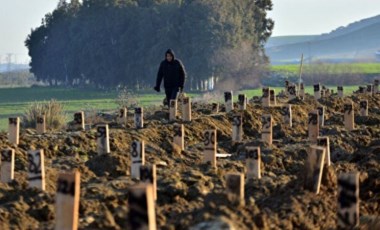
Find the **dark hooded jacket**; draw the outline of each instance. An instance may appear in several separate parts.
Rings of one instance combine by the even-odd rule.
[[[185,69],[181,61],[175,58],[174,52],[170,49],[168,49],[165,54],[165,60],[161,62],[159,69],[157,74],[156,87],[160,87],[162,79],[164,79],[164,88],[179,88],[177,87],[183,88],[185,82],[186,74]],[[170,53],[173,57],[172,61],[170,62],[169,63],[166,59],[166,54]]]

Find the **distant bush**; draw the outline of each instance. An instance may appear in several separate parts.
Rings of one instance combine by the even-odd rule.
[[[137,95],[132,92],[134,91],[129,90],[126,88],[122,88],[118,90],[118,96],[117,94],[116,104],[120,105],[119,106],[119,108],[125,108],[125,107],[129,108],[133,108],[138,106],[139,105],[139,101]]]
[[[57,129],[62,128],[65,124],[66,120],[66,116],[64,112],[64,108],[63,104],[54,99],[49,100],[51,101],[36,102],[32,102],[28,107],[23,117],[22,121],[22,125],[27,128],[35,127],[36,123],[37,116],[45,115],[47,129]]]

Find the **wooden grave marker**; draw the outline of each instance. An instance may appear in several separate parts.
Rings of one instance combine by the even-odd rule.
[[[1,179],[0,177],[1,182],[6,183],[7,183],[11,182],[14,178],[15,157],[15,150],[13,149],[5,149],[1,150],[1,157],[0,166],[1,170],[0,173]]]
[[[307,161],[305,165],[306,169],[305,174],[305,179],[304,183],[305,189],[306,189],[315,193],[316,194],[318,194],[320,190],[323,168],[324,168],[325,148],[323,147],[318,146],[314,145],[311,145],[309,149],[308,154]]]
[[[308,137],[309,141],[313,143],[317,143],[317,139],[319,135],[319,121],[318,110],[314,110],[308,114]]]
[[[178,146],[181,150],[182,152],[185,148],[184,147],[184,128],[183,124],[175,124],[174,127],[174,132],[173,143]]]
[[[133,141],[131,145],[131,177],[133,178],[140,179],[140,167],[143,165],[145,165],[145,145],[144,141]]]
[[[73,125],[75,130],[85,130],[85,118],[84,113],[85,112],[82,111],[74,113],[74,120]]]
[[[320,84],[316,84],[313,86],[314,90],[314,96],[315,100],[319,100],[321,97],[321,86]]]
[[[270,89],[268,88],[263,88],[262,91],[262,106],[265,107],[269,107],[270,105]]]
[[[354,121],[354,110],[352,101],[349,101],[344,104],[344,120],[345,128],[349,131],[350,131],[354,130],[355,126]]]
[[[344,91],[343,86],[337,86],[337,90],[338,96],[339,98],[343,98],[344,96]]]
[[[317,107],[319,119],[318,120],[319,127],[323,127],[324,126],[325,114],[325,107],[323,106],[319,106]]]
[[[128,120],[127,113],[128,112],[127,108],[120,108],[119,111],[117,119],[117,123],[121,125],[126,125],[127,123],[127,118]]]
[[[230,202],[240,205],[244,205],[244,184],[245,186],[244,179],[244,174],[242,173],[230,173],[226,174],[226,184],[227,196]]]
[[[191,112],[192,114],[191,105],[191,101],[190,97],[183,97],[182,104],[182,119],[183,121],[187,121],[188,122],[192,120],[192,116]]]
[[[144,127],[143,109],[142,107],[137,107],[139,108],[135,108],[134,119],[135,128],[138,129],[140,129]]]
[[[241,115],[235,115],[234,117],[233,115],[232,128],[232,141],[235,142],[241,142],[243,139],[243,120]]]
[[[129,217],[128,215],[129,222],[129,229],[144,230],[157,230],[156,224],[156,220],[155,207],[153,186],[150,184],[142,184],[138,184],[133,186],[129,189],[128,196]]]
[[[238,109],[241,110],[246,110],[247,104],[247,98],[245,94],[239,94],[238,97]]]
[[[157,200],[157,186],[156,169],[156,165],[154,164],[152,165],[144,165],[140,166],[140,180],[141,182],[151,184],[153,187],[153,196],[154,200]]]
[[[290,126],[288,127],[292,127],[292,105],[288,104],[290,105],[286,105],[281,108],[281,112],[283,116],[283,120],[284,124]]]
[[[373,89],[373,93],[375,94],[379,93],[379,81],[380,80],[376,79],[374,81],[373,87],[374,85]]]
[[[273,133],[272,129],[273,123],[272,116],[269,114],[265,114],[261,116],[262,126],[262,131],[261,138],[263,142],[269,144],[267,145],[271,145],[272,143],[272,133]]]
[[[322,137],[318,137],[317,141],[317,145],[325,148],[325,163],[328,167],[329,166],[331,165],[330,154],[330,144],[329,137],[323,136]]]
[[[67,229],[74,230],[78,229],[79,217],[79,211],[80,189],[80,174],[78,170],[74,170],[73,172],[69,173],[60,173],[58,177],[57,186],[56,200],[55,207],[55,213],[56,219],[55,230]]]
[[[288,96],[288,92],[289,82],[288,80],[285,80],[285,95]]]
[[[44,156],[44,151],[42,150],[30,150],[27,152],[28,160],[28,175],[29,187],[35,187],[40,189],[44,191],[45,189],[45,177]]]
[[[20,118],[18,117],[11,117],[10,119],[9,117],[8,135],[8,139],[11,144],[15,144],[18,145],[19,143],[20,125]]]
[[[172,121],[176,120],[177,114],[177,100],[173,99],[175,100],[170,100],[169,109],[169,120]]]
[[[261,154],[260,147],[249,147],[247,146],[245,151],[246,153],[246,160],[247,176],[247,180],[255,178],[261,179]]]
[[[226,92],[224,93],[225,109],[227,113],[233,110],[234,105],[233,104],[233,93],[231,90],[230,92]]]
[[[214,130],[206,130],[204,133],[204,149],[203,154],[204,152],[204,158],[203,162],[205,163],[210,162],[212,166],[216,168],[217,166],[216,161],[217,141],[216,133],[216,129],[212,129]]]
[[[361,100],[360,103],[360,115],[363,116],[368,116],[368,100]]]
[[[212,107],[211,112],[214,114],[219,113],[219,103],[212,103]]]
[[[358,90],[360,94],[362,94],[366,92],[366,87],[362,86],[357,87],[360,88]]]
[[[301,99],[304,99],[305,95],[305,92],[304,83],[300,83],[300,90],[299,95]]]
[[[320,94],[321,94],[321,98],[325,97],[326,95],[326,90],[325,89],[321,89]]]
[[[97,152],[99,155],[104,154],[110,153],[109,133],[109,129],[108,124],[97,125],[97,135],[96,133],[97,141]]]
[[[338,213],[337,224],[338,228],[345,229],[352,229],[359,225],[359,204],[360,200],[359,195],[359,172],[352,172],[350,173],[341,173],[338,177]]]
[[[38,134],[44,134],[46,131],[46,122],[45,115],[40,115],[42,116],[37,116],[36,119],[36,130]]]
[[[288,88],[288,96],[289,100],[292,100],[296,98],[297,94],[296,86],[293,84],[291,85],[289,85]]]
[[[270,104],[274,106],[278,105],[277,104],[276,98],[275,91],[274,89],[270,89]]]
[[[329,88],[328,87],[325,91],[325,96],[327,97],[331,96],[331,92]]]
[[[367,85],[366,90],[366,94],[369,95],[373,95],[373,86],[374,85],[371,84]]]

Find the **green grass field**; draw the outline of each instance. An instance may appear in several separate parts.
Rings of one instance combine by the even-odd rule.
[[[306,64],[303,66],[303,70],[306,71],[310,68],[319,68],[317,67],[323,68],[332,72],[340,73],[344,73],[348,71],[350,72],[354,72],[364,74],[380,74],[380,63],[351,63],[349,64],[343,63],[339,64],[329,64],[315,65],[309,66],[311,65]],[[300,68],[299,64],[290,64],[286,65],[277,65],[271,66],[271,70],[276,71],[283,72],[287,72],[295,74],[299,73],[299,68]]]
[[[80,110],[89,111],[109,111],[116,110],[118,106],[116,102],[117,95],[117,91],[109,92],[104,92],[95,90],[51,88],[13,88],[11,89],[0,89],[0,130],[3,131],[7,129],[7,118],[14,116],[21,116],[26,110],[30,103],[37,101],[47,101],[53,98],[63,103],[64,109],[68,116],[69,119],[73,113]],[[148,93],[136,93],[140,106],[157,105],[161,104],[164,97],[164,93]],[[237,95],[241,93],[246,94],[248,98],[261,95],[261,89],[252,89],[239,92],[234,92],[234,100],[237,101]],[[345,86],[345,93],[348,94],[357,89],[357,86]],[[189,93],[189,96],[193,98],[203,96],[200,94]],[[306,87],[306,93],[312,93],[312,87]],[[280,87],[274,88],[276,92],[280,92],[283,89]],[[224,98],[221,96],[220,101]],[[335,89],[337,87],[330,87]]]

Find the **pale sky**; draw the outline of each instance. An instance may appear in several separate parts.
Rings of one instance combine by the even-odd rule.
[[[273,10],[269,16],[275,20],[275,28],[273,32],[273,36],[288,35],[306,35],[326,33],[341,26],[345,26],[352,22],[380,14],[380,0],[272,0],[274,5]],[[24,42],[31,29],[37,27],[41,24],[41,20],[46,13],[53,11],[59,0],[0,0],[0,62],[4,64],[6,53],[13,53],[12,62],[25,63],[29,58],[27,55],[27,50],[24,45]]]

